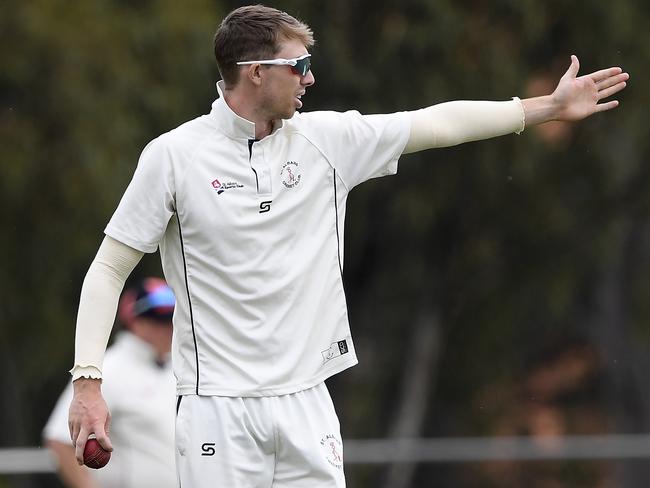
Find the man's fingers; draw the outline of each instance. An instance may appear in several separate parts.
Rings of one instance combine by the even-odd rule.
[[[601,112],[609,110],[616,108],[619,104],[618,100],[615,100],[596,105],[596,112]]]
[[[103,428],[100,432],[99,428],[95,433],[95,436],[97,440],[102,447],[103,448],[108,451],[113,451],[113,449],[112,444],[108,435],[106,431]]]
[[[610,77],[615,76],[623,72],[620,67],[610,67],[612,68],[603,69],[592,73],[587,76],[597,83]]]
[[[577,56],[573,55],[571,55],[571,64],[566,73],[565,76],[568,76],[572,78],[576,78],[579,70],[580,65]]]
[[[610,87],[626,81],[629,79],[629,75],[626,73],[621,73],[615,76],[611,76],[597,83],[597,87],[599,91]]]
[[[105,431],[108,445],[104,447],[111,452],[113,449],[112,444],[110,440],[110,429],[112,421],[112,416],[109,411],[108,413],[105,425]]]
[[[74,441],[75,449],[75,457],[79,465],[83,465],[83,455],[85,447],[88,437],[89,433],[83,429],[81,429],[78,436]]]
[[[608,97],[622,90],[626,87],[626,83],[624,82],[620,82],[620,83],[605,89],[599,91],[598,95],[599,99],[603,99]]]
[[[76,445],[76,441],[78,437],[79,433],[79,427],[78,425],[71,422],[69,422],[69,427],[70,437],[73,444],[74,445]]]

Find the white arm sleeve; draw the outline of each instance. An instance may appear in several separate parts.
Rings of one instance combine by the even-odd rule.
[[[126,280],[134,268],[141,259],[144,253],[128,246],[106,235],[94,260],[90,266],[83,283],[76,325],[74,366],[70,371],[73,381],[81,377],[96,378],[101,378],[101,372],[105,351],[115,317],[120,294]]]
[[[490,138],[515,132],[519,135],[525,128],[525,112],[520,99],[516,97],[512,100],[503,102],[485,101],[454,101],[439,104],[415,111],[409,112],[412,116],[410,138],[403,153],[410,153],[430,148],[451,146],[467,142]]]

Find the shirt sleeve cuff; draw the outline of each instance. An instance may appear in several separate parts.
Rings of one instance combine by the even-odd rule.
[[[517,135],[521,134],[525,129],[526,122],[525,117],[525,111],[523,105],[520,98],[518,97],[513,97],[512,99],[518,103],[521,113],[521,124],[520,129],[515,131]]]
[[[69,372],[71,373],[73,381],[80,378],[98,379],[102,379],[102,373],[97,367],[93,366],[85,366],[75,365]]]

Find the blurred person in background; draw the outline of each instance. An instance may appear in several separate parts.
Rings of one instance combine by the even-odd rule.
[[[257,4],[234,9],[223,21],[215,34],[214,51],[222,79],[211,111],[155,139],[144,149],[132,180],[105,231],[106,236],[86,276],[79,305],[73,378],[74,396],[70,409],[70,430],[79,463],[89,435],[95,434],[101,445],[110,450],[112,441],[106,430],[109,413],[101,392],[103,354],[120,288],[144,254],[160,250],[164,272],[178,299],[175,321],[174,370],[177,380],[176,457],[181,486],[190,488],[227,487],[345,487],[340,425],[324,380],[358,363],[350,331],[343,282],[343,235],[347,195],[354,187],[372,178],[395,174],[402,154],[521,132],[527,127],[554,120],[574,121],[617,107],[618,101],[602,101],[623,89],[629,76],[616,66],[578,77],[579,60],[572,55],[570,66],[551,94],[523,100],[447,102],[414,111],[369,115],[324,111],[299,113],[307,90],[315,83],[309,50],[314,42],[310,27],[284,12]]]
[[[116,447],[107,466],[97,470],[78,465],[70,438],[68,423],[68,409],[73,395],[71,382],[60,397],[43,431],[44,442],[57,459],[60,477],[69,488],[170,488],[176,486],[174,455],[175,382],[171,368],[170,353],[172,337],[172,318],[175,302],[173,292],[162,279],[150,277],[138,282],[124,291],[119,301],[118,316],[123,328],[116,336],[113,345],[107,349],[104,367],[103,392],[112,414],[110,433]]]

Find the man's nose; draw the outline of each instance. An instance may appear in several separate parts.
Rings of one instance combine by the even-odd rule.
[[[313,74],[312,70],[309,70],[307,74],[303,77],[302,76],[301,84],[305,85],[306,86],[310,86],[314,84],[315,82],[315,78]]]

